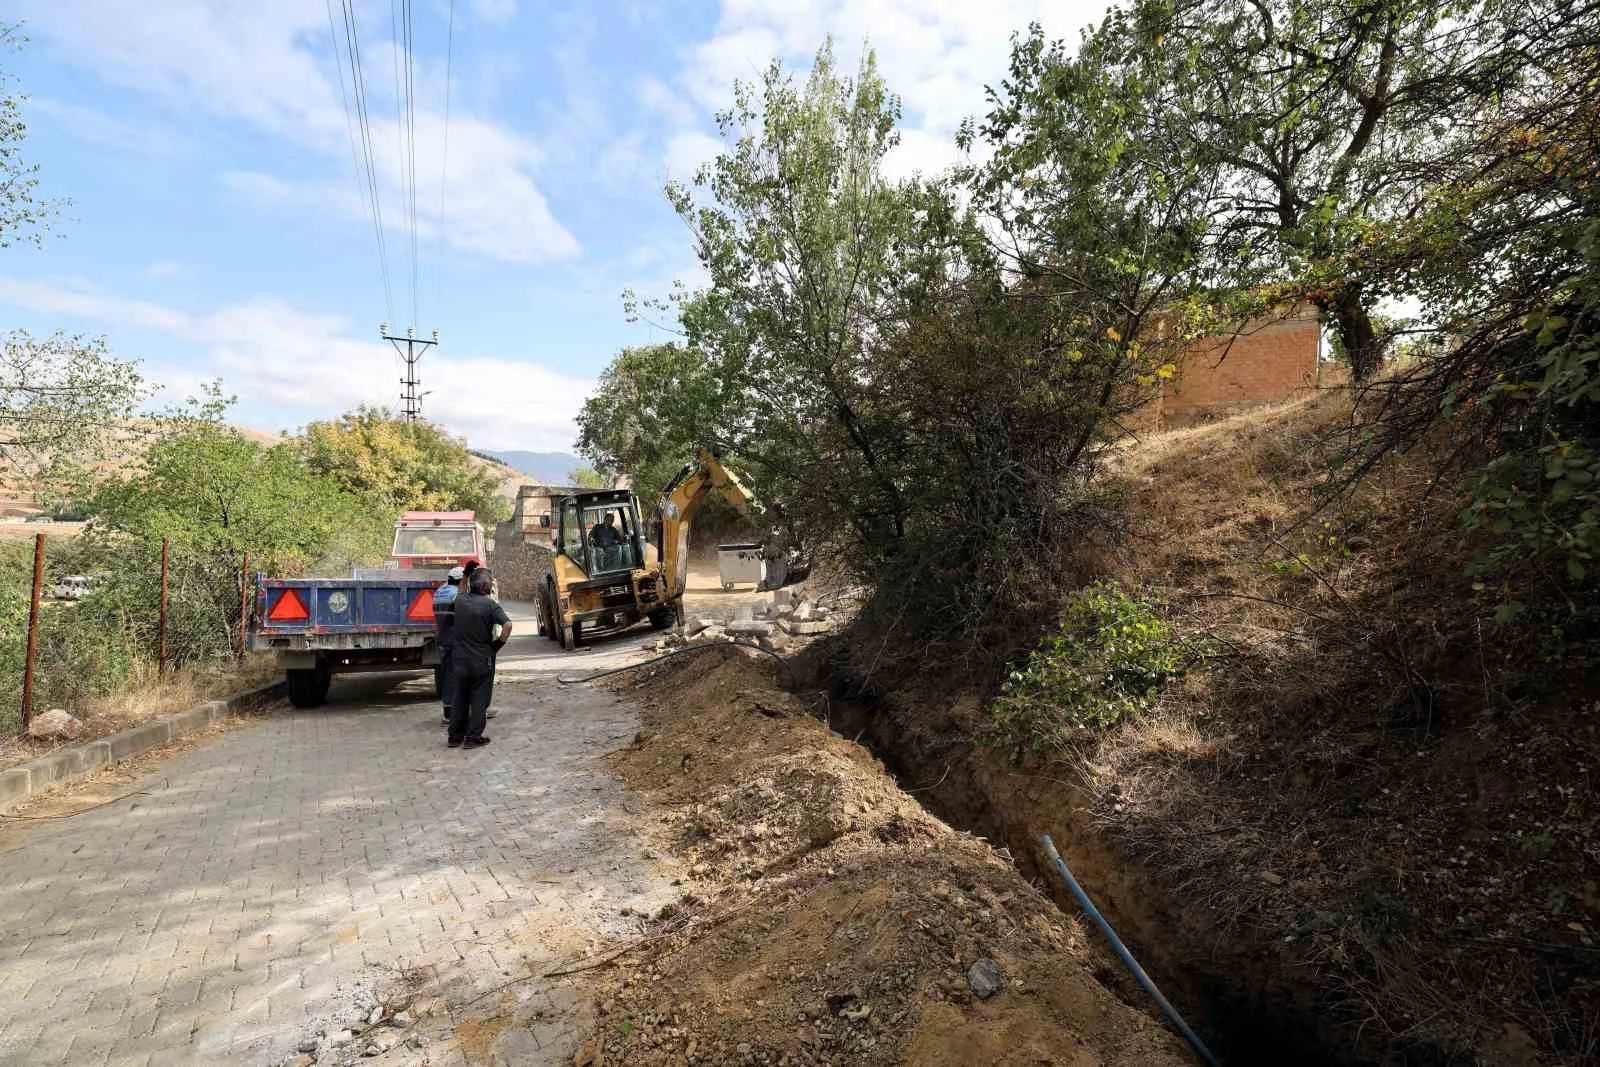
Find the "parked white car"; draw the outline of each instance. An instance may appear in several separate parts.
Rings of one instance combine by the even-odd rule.
[[[50,588],[49,596],[55,599],[75,600],[80,599],[89,593],[93,583],[90,577],[82,575],[69,575],[61,578]]]

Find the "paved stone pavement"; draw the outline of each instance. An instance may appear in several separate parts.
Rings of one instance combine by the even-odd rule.
[[[363,677],[337,679],[327,708],[288,710],[161,764],[132,787],[151,793],[62,821],[36,823],[0,833],[0,1064],[145,1065],[184,1063],[276,1064],[293,1057],[299,1044],[365,1013],[382,990],[408,978],[436,978],[452,1005],[631,933],[622,909],[653,910],[672,898],[670,875],[638,837],[622,785],[596,765],[596,757],[625,743],[637,728],[634,708],[590,687],[559,688],[552,674],[637,660],[637,633],[582,654],[564,655],[543,637],[519,636],[504,656],[488,748],[449,750],[424,682]],[[548,1016],[538,1030],[520,1032],[500,1053],[505,1063],[570,1063],[580,1005],[567,987],[528,982],[515,985],[517,1004]],[[424,1026],[425,1051],[398,1049],[383,1062],[465,1063],[446,1017]]]

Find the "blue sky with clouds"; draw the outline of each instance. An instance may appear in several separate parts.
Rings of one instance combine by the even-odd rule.
[[[416,223],[412,230],[396,104],[395,0],[354,0],[393,298],[386,302],[372,217],[357,177],[334,43],[346,49],[340,0],[11,0],[4,18],[23,20],[28,45],[0,61],[27,95],[28,158],[41,166],[42,192],[73,201],[45,248],[0,249],[0,326],[100,334],[176,398],[216,376],[240,398],[235,421],[281,430],[364,403],[396,403],[399,372],[392,351],[377,340],[377,323],[411,324],[414,231],[418,334],[440,329],[443,344],[423,362],[424,412],[481,448],[568,449],[573,417],[594,378],[619,346],[664,336],[623,317],[620,292],[664,293],[674,278],[697,279],[689,238],[660,193],[668,177],[685,178],[717,149],[713,113],[775,56],[802,66],[829,32],[847,61],[869,40],[907,113],[895,170],[935,169],[953,161],[956,124],[982,108],[984,87],[1004,75],[1010,35],[1035,20],[1067,37],[1105,10],[1099,0],[1008,0],[940,5],[914,0],[715,0],[557,4],[518,0],[454,0],[447,156],[444,115],[450,0],[412,0]]]

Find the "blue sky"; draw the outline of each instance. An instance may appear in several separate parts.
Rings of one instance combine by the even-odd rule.
[[[289,429],[362,403],[396,404],[399,370],[376,326],[412,323],[412,239],[398,130],[392,0],[355,0],[393,303],[386,302],[371,212],[358,183],[328,15],[331,5],[345,47],[339,0],[11,0],[5,19],[22,19],[29,44],[0,62],[27,95],[28,159],[41,167],[42,192],[73,201],[46,247],[0,249],[0,326],[103,334],[117,355],[138,359],[171,400],[218,376],[240,399],[234,420],[262,429]],[[908,0],[697,0],[691,3],[544,4],[525,0],[455,0],[446,169],[443,121],[450,0],[413,0],[418,335],[438,328],[443,344],[422,363],[425,413],[481,448],[569,449],[573,414],[616,348],[665,336],[624,318],[620,292],[664,293],[674,279],[698,280],[688,235],[660,194],[668,177],[686,178],[717,150],[713,113],[775,56],[802,66],[829,32],[848,63],[866,39],[907,111],[896,171],[933,170],[954,161],[953,130],[1005,71],[1010,35],[1036,19],[1055,35],[1071,36],[1105,9],[1098,0],[1002,0],[954,5]]]

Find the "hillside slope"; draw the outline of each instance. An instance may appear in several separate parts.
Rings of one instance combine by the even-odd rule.
[[[1456,498],[1432,481],[1428,455],[1390,461],[1354,494],[1324,498],[1331,439],[1348,421],[1348,400],[1326,398],[1149,438],[1121,457],[1128,535],[1099,565],[1106,574],[1155,596],[1180,636],[1204,653],[1145,716],[1040,752],[992,747],[986,703],[975,695],[954,703],[936,678],[912,692],[877,693],[843,727],[862,730],[896,767],[935,784],[926,794],[935,811],[1006,846],[1037,872],[1038,834],[1049,831],[1148,968],[1203,1023],[1228,1064],[1578,1064],[1600,1062],[1600,806],[1594,802],[1600,735],[1593,639],[1549,616],[1496,627],[1492,590],[1476,589],[1467,574]]]

